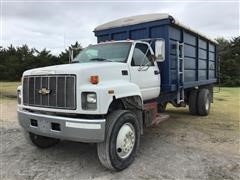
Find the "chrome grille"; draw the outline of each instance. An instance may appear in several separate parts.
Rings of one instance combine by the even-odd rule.
[[[59,74],[61,75],[54,75],[28,76],[24,76],[23,81],[23,104],[29,106],[47,107],[51,108],[72,109],[76,109],[76,76],[67,74],[67,75],[63,74],[63,75]]]

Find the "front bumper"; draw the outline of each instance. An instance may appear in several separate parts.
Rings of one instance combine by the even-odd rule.
[[[44,136],[74,141],[83,142],[100,142],[104,141],[105,131],[105,119],[83,119],[73,118],[58,116],[54,116],[50,115],[33,113],[26,111],[22,110],[18,110],[18,116],[19,124],[26,130],[33,133]]]

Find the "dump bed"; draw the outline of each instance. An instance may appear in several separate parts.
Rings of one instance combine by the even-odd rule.
[[[113,40],[123,40],[130,39],[134,40],[147,39],[152,39],[161,38],[165,40],[165,62],[157,62],[161,72],[161,92],[169,92],[176,91],[179,83],[179,69],[177,53],[177,43],[184,43],[184,80],[183,85],[185,89],[197,86],[206,85],[214,83],[217,81],[216,74],[216,42],[198,32],[191,29],[178,22],[171,16],[167,14],[150,14],[146,15],[143,15],[119,19],[99,26],[95,28],[94,32],[98,42]]]

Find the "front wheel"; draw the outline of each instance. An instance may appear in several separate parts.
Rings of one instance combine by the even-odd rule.
[[[139,122],[136,117],[132,112],[124,110],[117,110],[108,115],[106,123],[106,132],[105,141],[97,144],[98,157],[103,166],[110,169],[119,171],[124,169],[128,167],[133,161],[136,155],[138,148],[140,140],[140,126]]]

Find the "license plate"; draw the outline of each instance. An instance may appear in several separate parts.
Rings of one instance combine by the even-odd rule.
[[[49,123],[45,120],[40,120],[39,123],[39,128],[41,132],[48,132],[50,128]]]

